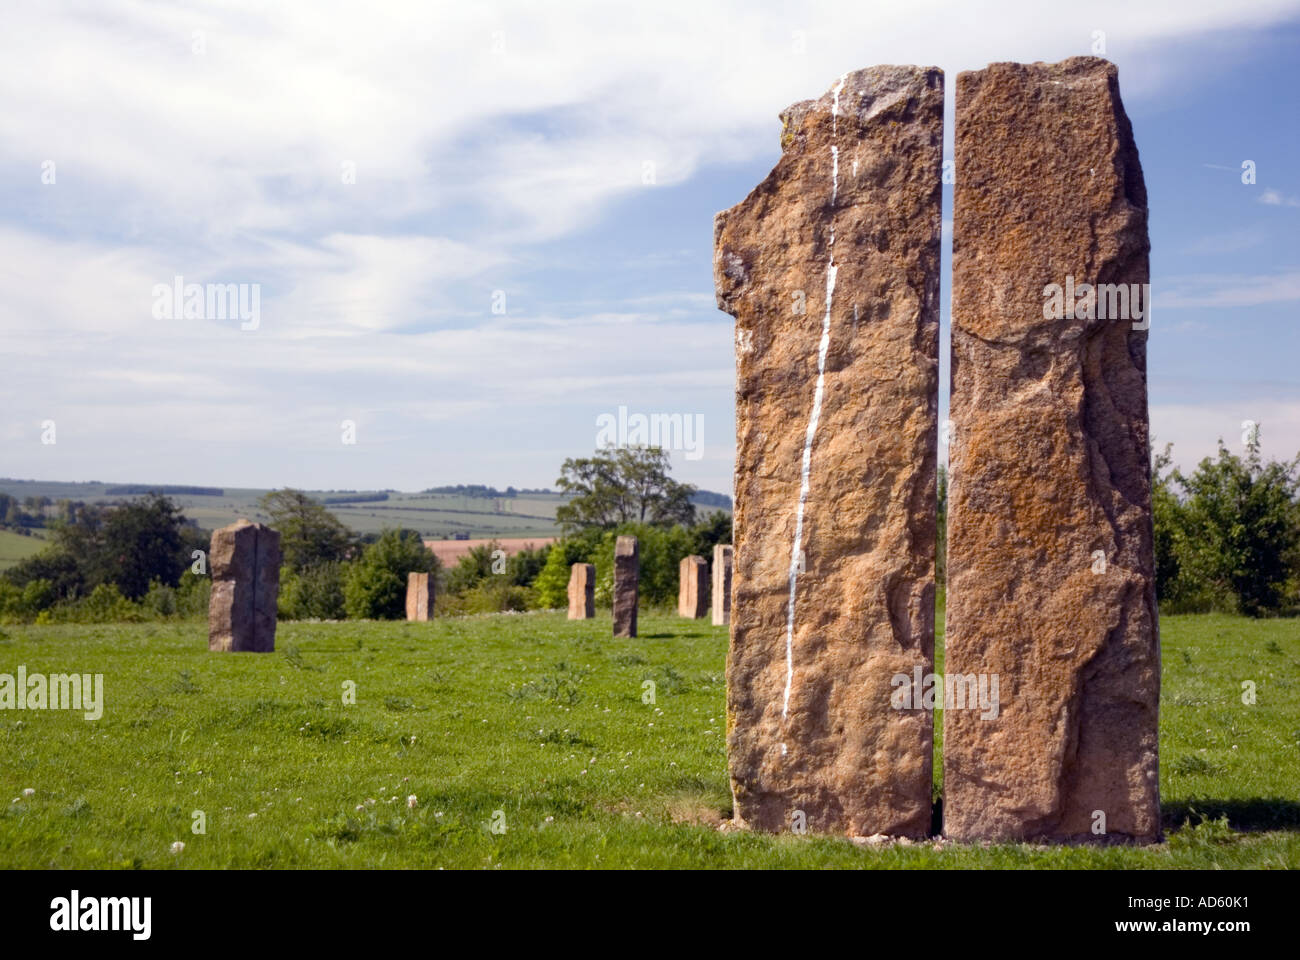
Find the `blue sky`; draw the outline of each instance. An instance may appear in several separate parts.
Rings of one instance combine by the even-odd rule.
[[[729,491],[734,448],[732,322],[714,306],[711,273],[712,214],[741,200],[777,160],[780,109],[823,93],[841,72],[878,63],[936,64],[947,71],[949,155],[955,73],[997,60],[1049,60],[1091,52],[1101,30],[1134,126],[1150,197],[1154,310],[1149,369],[1153,432],[1185,466],[1212,452],[1219,436],[1239,446],[1242,420],[1261,422],[1265,454],[1288,458],[1300,451],[1300,244],[1300,2],[1037,4],[424,4],[262,3],[158,4],[115,2],[16,4],[0,51],[0,476],[273,487],[417,489],[452,482],[551,486],[563,459],[592,452],[599,415],[628,411],[703,416],[703,457],[674,453],[675,475],[708,489]],[[238,320],[155,318],[152,291],[180,274],[187,282],[259,285],[259,327],[241,331]],[[1256,163],[1256,184],[1241,183],[1242,161]],[[343,444],[342,421],[356,423],[356,444]],[[56,443],[42,443],[45,420],[56,423]]]

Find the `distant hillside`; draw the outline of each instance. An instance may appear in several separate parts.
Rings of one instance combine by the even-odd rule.
[[[358,534],[377,533],[386,528],[416,529],[425,539],[555,537],[561,533],[554,519],[556,509],[568,496],[553,491],[507,488],[504,492],[485,485],[460,485],[422,492],[322,490],[305,492],[324,503],[343,523]],[[190,519],[206,530],[228,525],[241,517],[256,521],[270,520],[257,503],[268,490],[140,483],[62,482],[0,478],[0,492],[22,499],[45,497],[54,503],[62,499],[92,503],[105,503],[131,499],[156,491],[171,497]],[[731,497],[701,490],[691,500],[704,512],[720,509],[730,512]],[[31,545],[17,542],[11,548],[19,551]]]

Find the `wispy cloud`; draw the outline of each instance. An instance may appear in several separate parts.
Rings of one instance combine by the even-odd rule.
[[[1254,275],[1234,274],[1208,274],[1167,278],[1153,289],[1155,310],[1187,308],[1245,307],[1300,300],[1300,269],[1269,274]]]
[[[1275,206],[1300,207],[1300,198],[1293,196],[1285,195],[1274,189],[1265,189],[1259,198],[1259,202],[1267,205]]]

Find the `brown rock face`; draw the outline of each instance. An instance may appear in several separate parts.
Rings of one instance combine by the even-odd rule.
[[[783,112],[782,155],[774,170],[743,202],[715,218],[714,274],[719,306],[736,317],[737,407],[734,576],[728,668],[729,760],[737,821],[761,830],[807,829],[853,835],[926,835],[931,821],[932,715],[924,710],[892,707],[893,678],[931,670],[933,651],[938,306],[943,102],[942,72],[932,67],[882,66],[845,74],[820,100],[798,103]]]
[[[680,616],[698,619],[708,615],[709,606],[708,602],[709,592],[708,563],[704,558],[697,555],[683,557],[679,565],[679,597],[678,612]]]
[[[240,519],[234,524],[214,531],[210,544],[209,564],[213,580],[209,612],[209,650],[225,652],[272,652],[274,648],[281,555],[279,546],[280,534],[272,528]]]
[[[1108,297],[1103,287],[1096,306],[1045,319],[1049,284],[1082,293],[1081,285],[1148,283],[1147,201],[1141,169],[1112,64],[1095,58],[1075,58],[1056,64],[997,64],[957,77],[956,158],[946,673],[998,681],[997,709],[949,709],[944,712],[944,816],[946,833],[955,839],[1154,840],[1160,833],[1157,767],[1157,714],[1160,666],[1154,587],[1144,320],[1094,317]]]
[[[571,576],[568,587],[568,620],[594,618],[595,612],[594,590],[595,586],[595,568],[593,564],[581,563],[574,563],[571,568]]]
[[[406,598],[406,620],[411,621],[427,621],[431,619],[435,606],[435,580],[429,573],[415,572],[408,572],[408,580]]]
[[[613,635],[619,637],[635,637],[637,633],[639,570],[639,548],[636,536],[619,536],[616,541],[613,595]]]
[[[730,623],[733,553],[732,545],[719,544],[714,546],[712,570],[712,624],[723,625]]]

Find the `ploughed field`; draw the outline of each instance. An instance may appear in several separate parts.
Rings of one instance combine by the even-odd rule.
[[[1150,847],[1047,848],[1030,845],[966,846],[934,842],[861,845],[838,838],[719,830],[731,811],[725,753],[725,627],[643,611],[637,639],[614,639],[607,610],[594,620],[571,622],[558,612],[414,622],[281,623],[274,654],[208,654],[205,622],[0,627],[0,674],[103,674],[102,717],[92,721],[75,711],[0,709],[0,868],[392,867],[958,867],[1300,867],[1300,620],[1255,621],[1216,615],[1162,617],[1161,785],[1167,841]],[[1254,683],[1254,704],[1242,703],[1245,682]],[[200,812],[205,834],[191,832]]]

